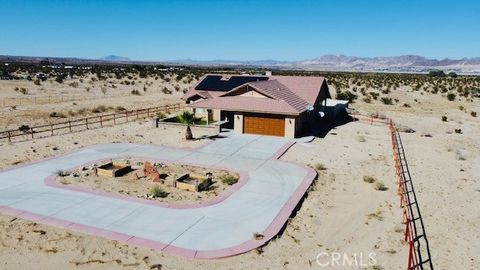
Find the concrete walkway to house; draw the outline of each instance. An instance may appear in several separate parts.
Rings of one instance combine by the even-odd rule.
[[[302,197],[316,175],[312,169],[291,163],[277,160],[277,156],[287,149],[291,142],[282,138],[247,135],[230,135],[196,149],[184,149],[159,146],[121,143],[92,146],[58,157],[0,172],[0,212],[39,222],[150,248],[190,258],[215,258],[236,255],[250,250],[262,245],[278,233]],[[235,191],[223,200],[206,206],[197,204],[187,208],[163,207],[141,199],[135,201],[93,192],[83,192],[46,184],[46,179],[53,179],[54,171],[75,168],[98,160],[122,157],[123,156],[148,158],[206,166],[215,166],[242,172],[245,176],[244,183],[232,187]],[[254,239],[254,233],[263,234],[263,239]]]

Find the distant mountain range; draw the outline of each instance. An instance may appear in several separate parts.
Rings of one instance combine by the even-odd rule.
[[[100,60],[113,61],[130,61],[130,58],[121,56],[113,55],[110,55],[100,58]]]
[[[325,55],[314,59],[297,61],[258,60],[254,61],[218,60],[201,61],[188,59],[167,61],[139,61],[131,60],[127,57],[111,55],[97,59],[89,59],[62,57],[47,57],[11,56],[4,56],[0,55],[0,62],[38,62],[47,60],[53,63],[78,64],[130,64],[184,66],[221,67],[256,67],[274,69],[284,69],[326,71],[345,71],[368,72],[406,72],[419,73],[426,72],[437,69],[447,72],[456,72],[460,74],[480,74],[480,57],[456,59],[444,59],[440,60],[427,58],[415,55],[407,55],[391,57],[360,57],[340,55]]]
[[[183,60],[171,61],[174,63],[188,65],[213,66],[253,66],[286,69],[314,70],[327,71],[357,71],[366,72],[370,71],[377,72],[427,72],[434,69],[440,69],[448,72],[452,71],[460,73],[480,74],[480,57],[473,58],[451,59],[444,59],[440,60],[427,58],[415,55],[407,55],[391,57],[360,57],[340,55],[325,55],[315,59],[298,61],[281,61],[271,60],[249,61],[237,61],[219,60],[207,61]]]

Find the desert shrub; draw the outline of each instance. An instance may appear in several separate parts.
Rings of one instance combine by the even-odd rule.
[[[162,90],[162,93],[167,94],[172,94],[172,91],[170,90],[166,87],[165,86]]]
[[[458,75],[454,72],[450,72],[449,71],[448,76],[452,78],[456,78]]]
[[[442,120],[443,122],[447,122],[448,120],[447,116],[442,116]]]
[[[377,179],[375,177],[371,176],[364,176],[363,179],[364,182],[369,183],[373,183],[377,181]]]
[[[140,96],[141,95],[139,91],[135,89],[131,91],[132,96],[133,95],[137,95]]]
[[[388,189],[383,182],[379,181],[381,182],[376,182],[374,186],[375,191],[376,190],[383,191],[389,190]]]
[[[21,93],[25,95],[27,95],[29,92],[30,91],[26,88],[22,87],[21,89],[20,87],[20,91],[19,89],[20,93]]]
[[[371,103],[371,98],[370,97],[366,97],[362,99],[364,100],[363,101],[366,103]]]
[[[379,93],[373,92],[369,92],[369,93],[375,101],[376,100],[377,100],[379,96]]]
[[[434,70],[430,71],[428,75],[431,77],[445,77],[446,75],[444,71],[438,70]]]
[[[77,113],[83,115],[87,113],[87,109],[83,108],[81,109],[79,109]]]
[[[384,97],[382,97],[381,100],[383,104],[388,105],[392,105],[393,103],[392,98]]]
[[[347,101],[352,102],[358,98],[358,95],[355,94],[347,90],[348,91],[342,92],[337,92],[336,94],[336,98],[342,100],[349,100]]]
[[[18,129],[18,130],[23,132],[26,133],[29,131],[30,131],[30,127],[27,125],[21,125]]]
[[[68,85],[74,88],[77,88],[79,85],[79,83],[77,82],[73,82]]]
[[[39,86],[40,84],[41,86],[41,81],[38,79],[37,78],[34,82],[34,84]]]
[[[400,124],[395,125],[397,126],[397,130],[400,132],[411,133],[415,133],[416,131],[412,128],[408,126]]]
[[[473,117],[477,117],[477,113],[474,111],[473,111],[469,114]]]
[[[358,136],[357,139],[358,142],[366,142],[366,140],[364,136]]]
[[[455,133],[460,134],[462,134],[462,129],[454,129]]]
[[[125,108],[121,106],[117,106],[115,109],[116,112],[121,112],[126,111],[126,108]]]
[[[55,118],[66,118],[66,115],[62,113],[58,112],[51,112],[49,115],[50,117]]]
[[[319,171],[327,170],[327,169],[324,164],[320,163],[316,163],[314,166],[315,169]]]
[[[412,107],[408,104],[406,103],[402,105],[404,106],[402,107],[408,108]]]
[[[164,198],[168,196],[169,194],[169,193],[163,190],[160,186],[156,185],[150,190],[150,195],[154,198]]]
[[[57,170],[53,173],[56,173],[54,174],[60,177],[63,177],[68,175],[68,173],[66,171],[59,169]]]
[[[225,174],[220,177],[221,182],[228,185],[232,185],[238,182],[238,178],[230,174]]]
[[[454,93],[450,93],[448,94],[447,95],[447,99],[450,101],[454,101],[456,96]]]
[[[174,89],[178,92],[180,90],[180,86],[178,84],[174,86]]]
[[[63,83],[64,77],[63,79],[63,75],[57,75],[55,79],[56,82],[59,83]]]
[[[372,265],[369,269],[370,270],[383,270],[385,269],[381,266],[377,264]]]
[[[157,114],[157,118],[162,119],[166,118],[166,114],[162,112],[158,112]]]
[[[264,237],[265,236],[259,233],[256,232],[253,234],[253,238],[256,240],[262,240]]]
[[[93,109],[92,110],[93,113],[102,113],[106,111],[107,111],[107,110],[106,106],[102,105],[100,105],[98,106]]]

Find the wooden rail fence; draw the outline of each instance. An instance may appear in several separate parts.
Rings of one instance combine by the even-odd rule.
[[[103,94],[60,94],[48,96],[40,96],[30,95],[14,97],[4,97],[0,98],[0,107],[6,107],[26,105],[39,104],[46,104],[66,102],[71,102],[103,99],[108,98],[119,98],[131,96],[131,93],[119,95]]]
[[[140,119],[152,117],[159,113],[166,113],[181,110],[181,103],[173,104],[135,110],[118,112],[119,113],[104,114],[60,122],[23,128],[0,131],[0,140],[6,139],[10,142],[13,142],[15,138],[20,137],[24,138],[25,140],[45,137],[91,129],[92,128],[104,127],[106,125],[116,125]],[[65,131],[62,133],[59,131]]]

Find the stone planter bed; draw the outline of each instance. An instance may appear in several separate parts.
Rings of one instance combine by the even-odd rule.
[[[143,172],[144,160],[133,159],[106,161],[96,166],[83,167],[60,174],[56,177],[56,181],[63,185],[72,185],[90,189],[116,193],[134,197],[170,203],[185,203],[206,201],[214,198],[226,190],[230,186],[222,182],[220,178],[226,175],[232,175],[238,179],[239,175],[233,172],[222,170],[170,163],[152,163],[157,170],[160,176],[161,182],[155,182],[151,179],[145,176]],[[186,190],[174,186],[176,180],[188,174],[198,177],[207,175],[207,173],[211,173],[212,180],[210,186],[202,188],[197,191]],[[127,164],[132,169],[127,173],[117,177],[110,177],[96,174],[96,169],[111,162]],[[167,195],[164,197],[156,197],[152,196],[152,189],[156,186],[160,187]]]

